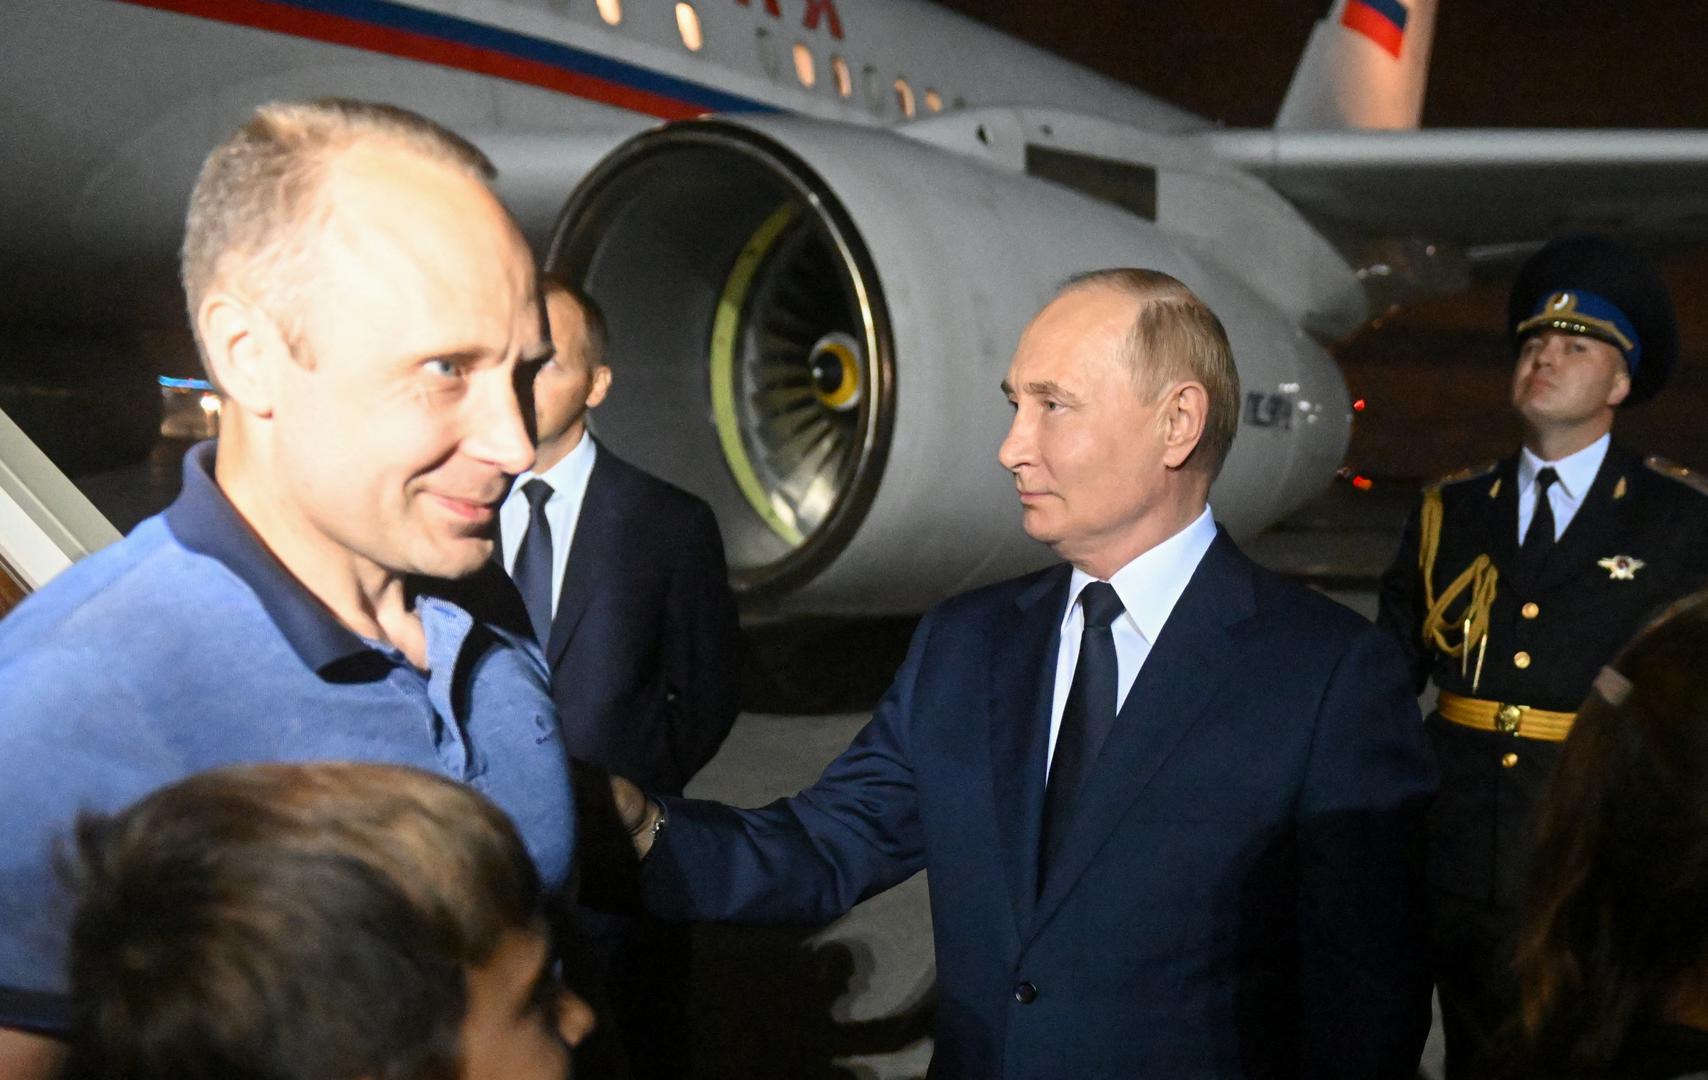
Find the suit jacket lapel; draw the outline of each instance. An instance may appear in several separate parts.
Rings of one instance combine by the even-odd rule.
[[[991,772],[1002,861],[1007,871],[1019,937],[1024,940],[1037,896],[1037,857],[1043,805],[1044,771],[1061,619],[1072,569],[1064,564],[1045,574],[1018,597],[1006,623],[993,633],[988,710]]]
[[[618,530],[612,504],[615,498],[608,462],[610,456],[603,446],[599,446],[588,481],[574,533],[565,556],[568,560],[553,620],[552,631],[545,651],[549,669],[554,670],[573,637],[596,584],[591,568],[605,564],[598,549]]]
[[[1250,616],[1254,609],[1251,565],[1224,532],[1220,532],[1200,563],[1150,651],[1078,800],[1065,844],[1051,871],[1031,922],[1033,933],[1045,926],[1126,814],[1183,737],[1199,722],[1219,687],[1230,681],[1239,660],[1227,627]]]

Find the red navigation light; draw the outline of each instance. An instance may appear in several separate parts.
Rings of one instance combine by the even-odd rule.
[[[1373,487],[1373,481],[1369,478],[1360,474],[1356,474],[1352,477],[1351,482],[1355,489],[1362,491],[1370,491]]]
[[[1365,410],[1367,404],[1365,398],[1360,398],[1353,401],[1352,406],[1351,406],[1354,412],[1361,412]]]

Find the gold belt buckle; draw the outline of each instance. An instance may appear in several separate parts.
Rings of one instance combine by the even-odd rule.
[[[1504,734],[1517,734],[1520,728],[1524,706],[1503,703],[1498,706],[1494,719],[1495,730]]]

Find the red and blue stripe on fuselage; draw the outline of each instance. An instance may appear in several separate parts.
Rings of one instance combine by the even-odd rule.
[[[453,68],[534,86],[668,120],[688,118],[716,112],[773,112],[772,106],[556,41],[384,0],[123,0],[141,6],[275,32]]]

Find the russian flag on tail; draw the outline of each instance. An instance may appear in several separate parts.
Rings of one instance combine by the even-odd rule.
[[[1367,37],[1396,58],[1400,56],[1408,14],[1408,10],[1401,0],[1347,0],[1341,19],[1342,25]]]

